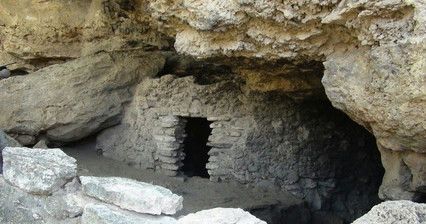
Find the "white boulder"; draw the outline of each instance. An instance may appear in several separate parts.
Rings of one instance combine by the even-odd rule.
[[[426,204],[422,204],[404,200],[399,201],[387,201],[375,206],[367,213],[363,216],[353,222],[353,224],[386,224],[390,223],[395,224],[426,224]]]
[[[130,179],[117,177],[96,177],[82,176],[80,178],[83,188],[83,192],[87,195],[95,198],[107,203],[110,203],[125,209],[141,213],[158,215],[163,214],[174,214],[182,208],[183,197],[174,194],[169,190],[163,187],[150,184]]]
[[[199,211],[199,212],[189,214],[179,219],[178,222],[180,224],[266,224],[266,222],[259,219],[247,212],[239,208],[214,208],[212,209]]]
[[[38,194],[49,194],[57,190],[77,175],[77,167],[76,160],[73,158],[68,156],[59,149],[34,149],[22,147],[6,147],[3,151],[3,160],[4,178],[13,185],[16,186],[29,193]]]
[[[82,218],[81,224],[143,224],[177,224],[177,221],[173,218],[165,216],[157,216],[142,214],[137,214],[126,211],[111,208],[105,205],[97,204],[89,204],[85,207]]]

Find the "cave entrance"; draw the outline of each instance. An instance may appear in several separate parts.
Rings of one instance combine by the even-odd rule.
[[[181,169],[184,175],[189,176],[187,177],[197,176],[205,178],[210,178],[206,167],[209,157],[208,152],[211,147],[207,146],[208,138],[211,133],[210,122],[205,118],[199,118],[185,117],[186,123],[185,130],[186,136],[183,143],[183,148],[185,155],[183,162],[183,166]]]

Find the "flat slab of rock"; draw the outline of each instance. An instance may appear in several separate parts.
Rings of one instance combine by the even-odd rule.
[[[165,216],[157,216],[142,214],[138,214],[126,211],[111,208],[105,205],[97,204],[89,204],[85,207],[81,221],[81,224],[143,224],[177,224],[177,221],[173,218]]]
[[[353,224],[372,224],[370,223],[379,224],[386,224],[390,223],[397,224],[426,224],[426,204],[417,203],[409,201],[403,200],[398,201],[387,201],[373,207],[369,212],[353,222]]]
[[[179,219],[178,222],[180,224],[266,224],[266,222],[261,220],[250,214],[250,213],[238,208],[215,208],[213,209],[205,210],[194,213],[189,214]]]
[[[163,214],[174,214],[182,208],[183,197],[182,197],[172,193],[170,190],[163,187],[137,181],[131,179],[115,177],[96,177],[82,176],[80,178],[83,188],[84,193],[90,196],[105,202],[110,203],[125,209],[141,213],[158,215]]]
[[[60,188],[70,180],[76,176],[77,172],[77,167],[76,160],[73,158],[68,156],[59,149],[35,149],[20,147],[6,147],[3,151],[3,160],[4,178],[13,185],[29,193],[38,194],[49,194]]]

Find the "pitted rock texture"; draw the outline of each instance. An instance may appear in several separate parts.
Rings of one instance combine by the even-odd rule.
[[[422,224],[426,223],[426,204],[416,203],[409,201],[402,201],[387,201],[375,206],[366,214],[353,222],[353,224],[386,224],[390,223],[397,224]]]
[[[40,194],[50,194],[56,191],[72,179],[77,176],[77,169],[76,160],[73,158],[68,156],[59,149],[50,149],[46,150],[42,149],[34,149],[18,147],[6,147],[3,151],[3,158],[4,162],[3,166],[4,172],[4,178],[11,184],[20,188],[29,193]]]
[[[295,59],[309,58],[313,60],[323,60],[325,56],[339,49],[347,49],[351,46],[362,45],[369,46],[385,42],[402,41],[414,28],[416,21],[422,19],[413,17],[413,6],[423,7],[421,1],[414,1],[410,3],[402,1],[336,1],[332,0],[320,1],[291,1],[217,0],[210,1],[176,0],[171,1],[158,0],[149,2],[153,17],[165,23],[171,34],[176,36],[175,48],[178,52],[203,57],[207,57],[220,55],[254,57],[266,59],[277,58],[290,58]]]
[[[81,224],[119,224],[117,223],[129,224],[178,224],[177,220],[171,217],[163,216],[158,216],[139,214],[132,213],[128,211],[120,210],[111,208],[105,205],[95,204],[89,204],[85,206],[82,218],[81,219]]]
[[[415,161],[416,168],[409,167],[409,171],[414,177],[408,187],[398,182],[400,192],[422,192],[425,180],[424,169],[426,163],[422,158],[426,148],[425,110],[426,106],[425,70],[426,66],[425,62],[426,7],[423,1],[283,1],[228,1],[218,0],[205,2],[185,0],[163,1],[151,1],[150,6],[154,11],[153,16],[167,24],[173,24],[175,29],[169,32],[176,37],[175,48],[178,52],[199,57],[228,56],[258,57],[267,60],[274,58],[287,58],[293,60],[312,60],[325,61],[326,70],[323,82],[329,98],[334,106],[342,110],[368,129],[376,136],[379,146],[392,151],[402,151],[422,155]],[[397,194],[384,194],[380,197],[398,199]],[[384,165],[388,173],[394,172],[389,168],[393,164]],[[382,189],[395,184],[384,182]],[[403,179],[404,174],[397,179]]]
[[[394,194],[389,191],[381,191],[380,196],[384,199],[413,199],[412,195],[416,192],[423,192],[426,185],[426,158],[426,65],[425,61],[426,49],[426,41],[415,44],[390,45],[375,47],[370,50],[362,48],[331,55],[325,63],[325,73],[323,81],[328,98],[332,101],[333,105],[347,113],[351,118],[364,126],[374,134],[382,154],[382,162],[386,172],[381,189],[390,188],[398,188],[402,194]],[[397,170],[400,166],[408,168],[406,170]]]
[[[419,153],[426,153],[426,109],[426,73],[426,61],[426,42],[423,44],[399,46],[397,45],[376,47],[369,51],[364,48],[342,53],[337,53],[329,57],[329,61],[325,63],[325,74],[323,81],[327,95],[332,102],[334,106],[346,112],[355,120],[362,124],[374,134],[379,144],[385,148],[397,151],[410,150]]]
[[[215,208],[213,209],[205,210],[187,215],[179,219],[178,224],[210,224],[214,223],[215,224],[265,224],[267,223],[255,217],[249,213],[241,209],[225,208]]]
[[[83,176],[80,177],[83,188],[83,192],[87,195],[108,203],[110,203],[125,209],[141,213],[158,215],[163,214],[173,214],[182,209],[183,198],[162,187],[129,179],[116,177],[93,177]]]
[[[11,0],[6,0],[0,2],[0,23],[2,27],[0,34],[0,44],[1,48],[0,55],[0,64],[5,64],[11,62],[19,62],[10,68],[22,68],[28,71],[33,71],[45,66],[101,51],[126,50],[133,50],[137,49],[148,50],[167,48],[170,46],[170,40],[156,30],[156,25],[151,20],[146,10],[147,1],[143,0],[132,1],[114,0],[79,0],[68,2],[57,0],[47,2],[30,0],[17,1]]]
[[[123,52],[121,53],[102,53],[77,59],[66,63],[47,67],[29,75],[13,77],[0,82],[0,104],[5,106],[0,106],[0,125],[6,132],[20,136],[29,136],[36,137],[41,134],[50,141],[68,142],[78,140],[104,128],[119,123],[124,104],[132,99],[132,87],[146,77],[155,76],[164,64],[164,58],[160,54],[152,53]]]

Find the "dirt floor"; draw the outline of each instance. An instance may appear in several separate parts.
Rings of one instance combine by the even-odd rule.
[[[180,177],[169,177],[156,173],[151,170],[142,170],[131,167],[124,163],[97,155],[94,146],[94,141],[86,141],[83,143],[62,148],[67,154],[77,159],[78,167],[78,172],[80,176],[86,175],[101,176],[113,176],[126,177],[153,184],[163,186],[184,197],[184,209],[178,214],[181,215],[215,207],[238,207],[258,214],[259,218],[268,219],[269,223],[281,223],[281,221],[271,221],[282,219],[280,216],[295,216],[294,218],[299,219],[297,216],[302,215],[303,212],[295,211],[296,208],[301,208],[306,210],[304,202],[285,192],[267,191],[245,186],[234,182],[224,183],[218,183],[212,182],[208,179],[197,177],[186,178]]]

